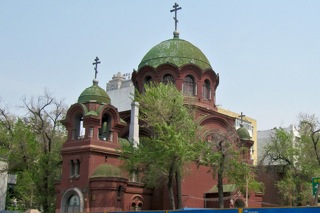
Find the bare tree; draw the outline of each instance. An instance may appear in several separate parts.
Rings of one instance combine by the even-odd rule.
[[[27,111],[23,117],[16,116],[10,113],[7,107],[0,106],[0,152],[2,157],[5,156],[8,164],[7,172],[17,175],[17,182],[13,195],[21,208],[41,208],[45,212],[54,212],[55,199],[54,182],[58,178],[61,171],[59,164],[61,160],[60,155],[60,149],[65,139],[65,131],[60,122],[66,112],[66,107],[62,100],[58,101],[46,90],[43,95],[41,95],[36,98],[23,98],[23,105],[18,109]]]

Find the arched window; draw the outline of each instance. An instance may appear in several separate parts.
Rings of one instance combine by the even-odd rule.
[[[146,76],[144,80],[144,85],[150,85],[152,81],[152,77],[150,76]],[[143,88],[143,93],[145,90],[145,88]]]
[[[111,125],[112,121],[111,116],[107,114],[104,114],[102,117],[101,124],[101,128],[99,128],[99,139],[101,140],[108,141],[112,141],[113,139],[113,134],[111,129]]]
[[[166,84],[170,83],[170,82],[174,84],[175,82],[174,83],[174,78],[171,74],[168,74],[164,75],[163,79],[163,83]]]
[[[144,84],[146,84],[150,85],[150,84],[152,81],[152,77],[150,76],[146,76],[144,80]]]
[[[66,207],[65,212],[68,213],[76,212],[80,212],[80,201],[79,196],[74,194],[75,195],[73,195],[68,198]]]
[[[117,195],[117,199],[120,200],[122,196],[122,192],[123,188],[122,186],[118,186]]]
[[[196,95],[196,86],[195,81],[193,76],[189,75],[188,75],[184,78],[183,85],[183,94],[185,95],[192,96]]]
[[[78,188],[74,188],[67,190],[62,197],[61,204],[61,213],[64,213],[83,212],[84,206],[84,198],[82,193],[80,189]]]
[[[135,197],[132,199],[131,206],[131,211],[141,211],[143,208],[143,200],[139,197]]]
[[[83,117],[82,113],[77,113],[74,117],[73,127],[72,134],[72,140],[74,140],[83,139],[85,134],[85,128],[83,126]]]
[[[206,79],[204,82],[204,84],[202,90],[202,94],[203,98],[208,100],[211,99],[211,90],[210,81]]]

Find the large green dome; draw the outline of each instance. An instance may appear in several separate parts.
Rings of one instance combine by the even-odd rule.
[[[94,102],[106,104],[110,104],[111,103],[110,98],[106,92],[106,91],[99,87],[98,85],[98,81],[96,80],[94,80],[92,86],[85,89],[80,95],[78,99],[78,103],[83,103]]]
[[[179,67],[183,65],[191,63],[196,65],[200,67],[200,68],[204,70],[212,67],[211,66],[208,60],[201,50],[189,42],[178,38],[174,38],[162,42],[151,49],[143,58],[138,67],[138,70],[144,66],[148,65],[156,68],[158,66],[165,63],[170,63],[174,64]]]

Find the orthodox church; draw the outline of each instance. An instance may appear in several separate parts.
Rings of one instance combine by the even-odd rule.
[[[61,150],[62,160],[62,177],[55,185],[56,193],[56,212],[62,213],[69,212],[87,212],[157,210],[169,209],[169,199],[166,192],[166,186],[160,186],[155,189],[147,188],[133,176],[124,175],[120,168],[121,163],[120,154],[121,143],[125,143],[129,140],[139,141],[139,137],[147,137],[151,135],[149,130],[139,127],[138,111],[139,103],[132,103],[131,110],[120,111],[112,104],[108,93],[98,85],[98,81],[95,77],[91,86],[85,89],[80,95],[77,102],[68,109],[66,117],[62,122],[68,132],[67,139]],[[131,75],[131,80],[134,86],[141,93],[145,84],[152,82],[172,82],[184,96],[195,98],[196,113],[205,132],[205,139],[209,140],[215,130],[228,131],[237,135],[237,140],[247,148],[243,156],[244,160],[251,165],[250,150],[253,143],[247,130],[243,127],[235,128],[236,118],[220,113],[216,104],[216,92],[219,85],[219,76],[213,69],[209,61],[200,49],[189,42],[181,39],[177,29],[173,32],[173,38],[162,42],[151,48],[142,59],[137,68]],[[182,182],[183,207],[210,208],[218,207],[218,199],[217,182],[208,171],[209,167],[192,164]],[[224,188],[225,208],[234,207],[245,207],[245,198],[234,185],[225,183]],[[250,200],[259,201],[259,197],[255,195],[250,196]],[[94,63],[96,72],[100,59],[96,58]],[[259,202],[252,202],[252,206],[259,207]],[[177,12],[178,8],[176,4],[173,11]]]

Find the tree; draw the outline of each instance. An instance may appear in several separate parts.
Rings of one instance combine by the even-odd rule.
[[[125,167],[130,171],[135,171],[140,170],[143,174],[143,181],[149,186],[153,186],[160,181],[167,184],[171,208],[173,209],[182,207],[181,182],[181,178],[183,174],[183,170],[186,163],[192,161],[196,156],[198,151],[196,147],[199,141],[197,131],[198,125],[194,122],[192,110],[184,104],[184,96],[171,84],[160,84],[145,85],[145,91],[141,94],[137,92],[134,101],[139,102],[140,116],[139,118],[142,123],[142,127],[147,129],[152,133],[151,137],[141,138],[140,142],[137,146],[131,145],[123,147],[125,159]],[[177,203],[174,198],[173,189],[174,181],[177,188],[178,198]]]
[[[320,177],[320,125],[319,118],[315,116],[317,115],[311,114],[300,113],[299,118],[299,133],[301,138],[300,140],[303,148],[300,153],[301,159],[301,168],[308,174],[309,180],[309,184],[310,186],[310,181],[312,177]],[[314,200],[314,204],[317,205],[318,203],[318,197],[319,189],[318,189]]]
[[[255,190],[262,190],[263,187],[261,183],[257,182],[254,173],[253,167],[247,164],[242,157],[241,153],[244,148],[242,148],[240,142],[239,137],[235,129],[232,125],[228,125],[227,129],[216,129],[210,130],[210,134],[206,133],[205,132],[207,140],[205,143],[206,146],[198,162],[200,164],[206,165],[212,168],[213,173],[212,174],[215,179],[216,175],[218,183],[217,182],[219,201],[219,207],[224,209],[224,201],[223,180],[226,179],[231,183],[233,183],[237,186],[239,190],[243,192]]]
[[[271,136],[269,144],[265,148],[264,160],[265,158],[273,167],[282,168],[283,178],[277,181],[276,185],[280,194],[285,205],[289,205],[294,206],[306,204],[310,201],[311,183],[311,178],[313,174],[314,170],[309,166],[312,158],[310,158],[311,151],[308,147],[309,141],[308,143],[309,137],[302,136],[300,140],[294,137],[293,133],[285,130],[285,129],[280,128],[275,130],[274,134]],[[305,122],[301,120],[302,124]]]
[[[44,95],[39,96],[37,99],[31,98],[30,99],[24,98],[22,109],[27,111],[25,117],[12,116],[3,106],[1,109],[0,128],[2,132],[0,153],[7,153],[6,157],[8,162],[8,172],[17,175],[17,184],[14,190],[14,196],[21,208],[40,208],[45,212],[55,212],[55,197],[54,182],[59,178],[61,170],[59,165],[61,161],[60,154],[60,149],[65,138],[65,131],[59,121],[65,114],[66,108],[62,101],[56,100],[49,92],[45,91]]]

